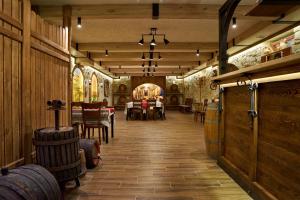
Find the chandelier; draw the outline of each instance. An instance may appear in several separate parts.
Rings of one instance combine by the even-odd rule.
[[[144,40],[144,36],[145,38],[147,37],[152,38],[150,42],[150,46],[156,46],[157,44],[156,40],[159,38],[163,38],[163,41],[165,45],[168,45],[170,43],[169,40],[166,39],[166,35],[164,34],[157,34],[157,28],[150,28],[150,33],[146,34],[142,34],[142,39],[137,43],[140,45],[144,45],[145,41]]]

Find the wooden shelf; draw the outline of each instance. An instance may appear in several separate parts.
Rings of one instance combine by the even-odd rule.
[[[280,58],[256,65],[239,69],[239,70],[228,73],[212,78],[213,81],[221,81],[238,78],[246,74],[253,74],[257,73],[271,70],[276,69],[282,68],[293,65],[299,63],[299,67],[300,65],[300,53],[299,53],[291,55],[281,58]]]

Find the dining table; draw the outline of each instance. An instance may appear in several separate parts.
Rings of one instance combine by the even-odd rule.
[[[115,109],[111,107],[107,107],[103,108],[100,108],[101,116],[100,122],[104,125],[106,131],[108,132],[108,128],[112,129],[111,130],[111,138],[115,137],[114,136],[115,115]],[[72,109],[72,121],[75,122],[82,124],[83,124],[83,122],[82,109],[80,108],[76,109]],[[108,143],[108,138],[106,138],[106,143]]]

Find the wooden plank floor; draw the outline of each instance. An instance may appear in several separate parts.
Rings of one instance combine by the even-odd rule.
[[[217,166],[216,162],[206,156],[205,151],[203,128],[199,123],[194,123],[192,114],[182,114],[176,111],[167,113],[167,120],[163,121],[126,121],[122,112],[117,113],[116,128],[115,138],[108,143],[101,146],[103,165],[88,171],[85,177],[81,178],[81,188],[66,191],[66,199],[113,200],[225,200],[246,200],[251,199],[224,171]]]

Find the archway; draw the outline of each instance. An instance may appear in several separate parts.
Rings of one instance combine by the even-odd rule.
[[[141,100],[145,98],[145,99],[150,100],[155,100],[158,98],[163,98],[164,96],[164,90],[159,86],[155,84],[149,83],[145,83],[138,86],[133,90],[132,95],[133,99],[136,100]]]
[[[95,73],[93,73],[91,77],[90,88],[90,102],[93,102],[98,101],[99,92],[98,89],[98,81],[97,77]]]
[[[72,101],[75,102],[80,102],[84,101],[84,78],[82,70],[80,68],[76,67],[73,71],[72,82],[73,92],[72,97]]]

